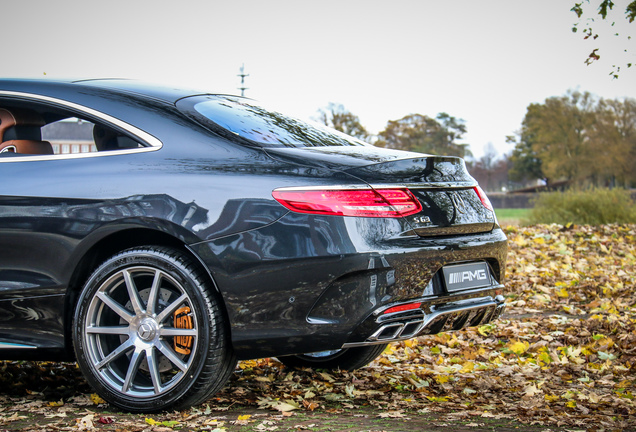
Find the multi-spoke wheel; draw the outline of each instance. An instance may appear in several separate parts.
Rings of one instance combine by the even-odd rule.
[[[202,402],[225,383],[234,368],[236,361],[229,344],[228,333],[217,295],[191,260],[177,250],[155,247],[145,247],[127,250],[108,259],[90,277],[79,299],[75,317],[73,337],[78,362],[88,381],[104,399],[117,406],[132,411],[155,411],[179,408]]]
[[[349,348],[298,355],[282,356],[277,358],[288,367],[305,367],[330,369],[354,370],[365,366],[379,356],[384,350],[388,344],[380,344],[362,347]]]

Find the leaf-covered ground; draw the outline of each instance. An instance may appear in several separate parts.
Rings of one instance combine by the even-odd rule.
[[[372,417],[397,420],[434,418],[436,423],[452,425],[450,429],[493,427],[491,421],[507,418],[523,422],[531,430],[636,430],[636,226],[569,227],[553,226],[507,227],[510,244],[506,285],[508,289],[508,310],[500,321],[480,327],[392,344],[376,362],[356,372],[289,370],[274,359],[241,362],[229,384],[206,405],[184,412],[142,417],[109,412],[100,399],[92,393],[73,364],[18,362],[0,362],[0,430],[173,430],[342,430],[337,427],[323,427],[311,419],[324,419],[333,412],[354,419],[353,430],[395,430],[379,424],[380,429],[371,429],[360,419]],[[231,420],[224,420],[223,411],[241,409]]]

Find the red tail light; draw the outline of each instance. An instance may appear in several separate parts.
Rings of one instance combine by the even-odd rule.
[[[272,196],[280,203],[291,211],[302,213],[328,215],[354,216],[363,217],[401,217],[410,215],[420,212],[422,208],[419,202],[408,189],[377,189],[327,190],[295,190],[277,189],[272,192]]]
[[[480,199],[480,200],[484,206],[486,208],[489,210],[494,212],[493,206],[492,205],[486,194],[482,189],[480,186],[475,186],[474,189]]]
[[[422,303],[418,302],[419,303],[414,303],[396,306],[390,308],[384,311],[383,314],[387,314],[391,313],[400,312],[411,310],[419,309]]]

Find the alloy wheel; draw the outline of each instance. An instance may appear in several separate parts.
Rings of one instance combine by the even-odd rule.
[[[86,353],[93,365],[95,372],[112,390],[130,397],[146,398],[160,395],[170,390],[184,378],[195,357],[198,337],[197,320],[192,302],[182,285],[164,271],[153,267],[137,266],[125,268],[115,273],[102,283],[91,300],[84,323],[84,334]]]

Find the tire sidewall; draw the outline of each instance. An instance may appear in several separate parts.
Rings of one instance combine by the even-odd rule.
[[[279,360],[289,367],[308,367],[318,369],[331,369],[354,370],[365,366],[379,356],[386,348],[387,344],[379,344],[364,347],[344,348],[334,354],[323,357],[314,357],[306,355],[296,355],[279,357]]]
[[[198,377],[206,361],[206,354],[211,343],[215,343],[219,336],[215,321],[207,318],[211,312],[202,292],[204,287],[197,283],[197,277],[179,260],[171,257],[163,251],[147,249],[136,249],[123,252],[105,261],[92,275],[86,283],[79,298],[73,321],[73,339],[77,361],[87,381],[101,396],[111,404],[130,411],[156,411],[173,404],[186,395]],[[189,297],[190,303],[196,310],[196,327],[200,329],[196,343],[196,352],[189,368],[180,382],[167,392],[147,398],[135,398],[116,391],[104,381],[91,364],[90,356],[84,354],[86,350],[84,329],[86,317],[92,300],[103,283],[114,274],[126,268],[137,266],[144,266],[159,268],[167,273],[181,285]]]

